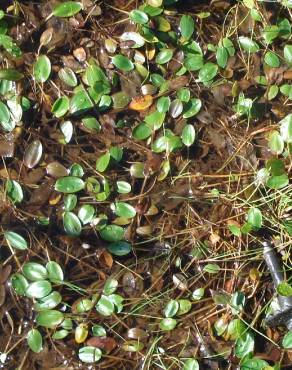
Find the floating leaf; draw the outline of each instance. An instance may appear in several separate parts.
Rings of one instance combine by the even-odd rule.
[[[4,236],[7,242],[14,248],[22,250],[26,250],[28,247],[27,241],[20,235],[19,234],[12,231],[8,231],[4,233]]]
[[[282,344],[283,348],[288,349],[292,349],[292,332],[291,330],[287,332],[284,337],[282,341]]]
[[[107,225],[107,226],[103,228],[100,232],[100,234],[102,238],[103,239],[110,242],[116,242],[121,240],[124,236],[124,230],[121,226],[115,225]]]
[[[277,291],[281,296],[290,297],[292,296],[292,287],[289,283],[285,282],[281,282],[281,283],[277,285]]]
[[[29,331],[27,335],[27,341],[28,345],[33,352],[37,353],[41,352],[43,348],[42,345],[42,337],[40,333],[37,329],[33,329]]]
[[[117,55],[112,58],[112,62],[114,65],[115,66],[123,71],[128,72],[134,69],[134,65],[128,58],[123,55],[119,54],[120,55]]]
[[[184,365],[183,370],[199,370],[199,364],[197,360],[195,359],[190,358],[185,361],[184,360]]]
[[[178,301],[174,300],[170,300],[165,307],[163,312],[165,317],[167,318],[171,318],[171,317],[175,316],[178,311],[179,307],[179,305]]]
[[[199,80],[202,82],[207,82],[211,80],[217,75],[218,71],[218,67],[216,64],[209,62],[205,64],[204,65],[200,70],[199,73]]]
[[[7,68],[5,69],[0,69],[0,79],[4,79],[8,81],[17,81],[21,80],[24,76],[23,74],[16,70],[11,68]]]
[[[267,65],[273,68],[278,68],[280,65],[280,60],[278,56],[274,53],[270,51],[268,51],[265,55],[264,60]]]
[[[118,181],[116,182],[117,190],[120,194],[127,194],[131,192],[131,186],[128,182],[124,181]]]
[[[107,246],[107,250],[112,254],[118,256],[124,256],[130,253],[131,253],[132,249],[131,244],[127,243],[129,242],[122,241],[118,241],[112,243]]]
[[[48,328],[54,328],[57,326],[62,322],[64,318],[64,314],[62,312],[55,310],[46,310],[38,313],[36,317],[36,321],[38,325]]]
[[[55,184],[55,190],[64,193],[73,193],[81,191],[85,186],[85,182],[84,184],[83,180],[78,177],[74,176],[67,176],[57,179],[57,180]]]
[[[132,10],[129,14],[129,18],[134,22],[138,24],[143,24],[147,23],[149,19],[146,13],[140,10],[134,9],[136,10]]]
[[[182,139],[183,144],[187,146],[188,147],[192,145],[194,143],[195,139],[195,129],[193,125],[189,124],[187,124],[183,129],[181,137]]]
[[[69,98],[65,96],[58,98],[54,103],[52,107],[52,113],[58,118],[59,118],[65,115],[69,109]]]
[[[179,309],[177,313],[179,315],[183,315],[187,313],[191,310],[192,306],[192,303],[187,299],[179,299],[178,301],[179,305]]]
[[[15,203],[20,203],[23,199],[23,193],[21,185],[16,181],[14,180],[7,180],[6,187],[6,192],[11,201]]]
[[[87,91],[85,90],[80,90],[71,98],[70,105],[70,113],[73,114],[79,114],[90,109],[94,106],[92,101]]]
[[[202,103],[200,99],[194,98],[188,102],[184,108],[183,117],[184,118],[189,118],[195,116],[200,110],[202,106]]]
[[[115,309],[114,307],[114,303],[110,300],[110,298],[104,295],[102,295],[96,305],[96,309],[101,315],[105,316],[109,316],[113,314]]]
[[[262,224],[262,214],[260,210],[258,208],[254,207],[250,209],[248,213],[248,221],[251,225],[257,229],[261,228]]]
[[[18,295],[25,296],[26,290],[29,284],[27,280],[23,275],[19,273],[16,273],[11,276],[11,284],[14,290]]]
[[[180,25],[179,25],[182,37],[186,40],[190,39],[194,31],[194,25],[195,27],[194,19],[189,15],[183,15],[180,20]]]
[[[24,264],[22,269],[23,271],[24,276],[28,279],[32,281],[36,281],[46,279],[47,277],[47,271],[45,267],[38,263],[34,262],[28,262]]]
[[[166,318],[162,320],[159,325],[160,329],[164,331],[168,331],[172,330],[176,327],[177,323],[177,321],[175,319],[171,318]]]
[[[114,210],[116,214],[120,217],[131,218],[135,217],[136,213],[134,207],[127,203],[123,202],[117,202],[114,206]]]
[[[27,287],[26,292],[26,296],[30,297],[31,298],[42,298],[46,296],[52,291],[52,287],[50,282],[46,280],[39,280],[32,283]]]
[[[284,47],[284,58],[286,62],[288,65],[292,65],[292,45],[290,45],[286,44]]]
[[[71,1],[65,1],[65,2],[57,4],[53,9],[52,14],[57,17],[72,17],[83,9],[83,6],[81,2]]]
[[[73,87],[77,86],[77,78],[73,70],[67,67],[63,67],[65,68],[61,68],[58,73],[59,78],[67,85],[71,87]]]
[[[92,328],[92,332],[94,336],[101,337],[107,336],[106,335],[106,330],[100,325],[94,325]]]
[[[64,229],[67,234],[71,236],[78,236],[80,235],[82,230],[82,226],[80,221],[79,219],[74,213],[70,212],[65,212],[63,216],[63,223]]]
[[[34,306],[34,310],[39,311],[41,311],[53,309],[59,305],[62,301],[62,297],[60,293],[56,291],[52,291],[50,294],[40,299],[36,302]]]
[[[244,50],[250,53],[253,53],[258,51],[259,49],[259,47],[257,43],[251,39],[247,37],[241,36],[238,39],[240,45],[243,49]]]
[[[107,168],[109,166],[110,160],[111,157],[109,152],[104,153],[102,156],[97,159],[96,164],[96,170],[100,172],[104,172]]]
[[[211,274],[215,274],[219,272],[220,270],[220,269],[219,265],[215,264],[206,264],[208,265],[204,266],[203,271],[207,272]]]
[[[78,212],[78,217],[84,225],[90,223],[94,217],[95,213],[95,209],[92,205],[86,204],[84,205],[82,205]]]
[[[37,82],[43,83],[47,81],[51,73],[51,64],[50,60],[47,56],[43,55],[39,56],[33,68],[33,74]]]
[[[100,349],[92,346],[86,346],[79,349],[79,351],[78,356],[81,361],[85,363],[94,363],[100,360],[102,356],[102,353]]]
[[[48,275],[49,280],[53,282],[54,283],[59,283],[63,281],[64,279],[64,274],[62,268],[57,262],[53,261],[49,261],[46,265],[46,268]]]
[[[162,49],[157,55],[155,60],[157,64],[165,64],[169,62],[172,59],[173,55],[173,50],[169,49]]]

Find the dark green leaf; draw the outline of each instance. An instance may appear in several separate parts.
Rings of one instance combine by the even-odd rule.
[[[202,106],[202,103],[200,99],[194,98],[193,98],[185,105],[183,114],[183,118],[189,118],[195,116],[200,110]]]
[[[181,137],[182,139],[183,144],[187,146],[188,147],[192,145],[194,143],[195,139],[195,129],[193,125],[189,124],[187,124],[183,129]]]
[[[104,172],[107,168],[109,166],[110,160],[111,157],[109,152],[107,152],[101,156],[96,162],[96,170],[100,172]]]
[[[52,113],[58,118],[59,118],[65,115],[69,109],[69,98],[65,96],[58,98],[54,103],[52,107]]]
[[[202,82],[207,82],[211,80],[217,75],[218,71],[218,67],[216,64],[209,62],[208,62],[200,69],[199,74],[199,80]]]
[[[21,80],[24,76],[24,75],[16,70],[11,68],[6,68],[8,69],[0,69],[0,79],[4,79],[10,81],[17,81]]]
[[[107,246],[107,250],[112,254],[118,256],[123,256],[129,254],[132,250],[131,244],[127,243],[129,242],[122,241],[118,241],[112,243]]]
[[[26,292],[26,290],[29,284],[25,277],[21,274],[20,273],[16,273],[11,276],[11,284],[15,292],[19,295],[24,296]]]
[[[278,294],[282,295],[280,296],[291,297],[292,295],[292,286],[286,282],[280,282],[282,283],[278,284],[277,289]]]

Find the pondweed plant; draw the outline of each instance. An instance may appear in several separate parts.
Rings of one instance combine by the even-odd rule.
[[[10,339],[1,350],[0,361],[10,369],[58,367],[66,358],[72,368],[94,363],[101,368],[181,369],[185,370],[239,368],[243,370],[276,370],[291,364],[292,333],[283,328],[267,328],[265,317],[278,309],[262,259],[262,241],[269,237],[282,260],[286,279],[277,288],[277,294],[291,297],[291,239],[292,233],[291,202],[292,88],[292,56],[291,1],[268,2],[252,0],[199,2],[172,0],[148,0],[135,2],[86,0],[49,2],[10,1],[0,13],[0,85],[1,225],[2,244],[1,248],[0,313],[2,327]],[[51,351],[51,363],[47,365],[46,351]],[[16,324],[19,332],[9,333]],[[28,327],[21,324],[27,315]]]

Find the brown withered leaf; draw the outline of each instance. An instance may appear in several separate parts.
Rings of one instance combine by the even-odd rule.
[[[91,337],[91,338],[87,340],[86,344],[89,346],[94,346],[92,347],[98,348],[106,352],[106,353],[110,353],[112,350],[116,348],[117,344],[114,338],[110,337]]]

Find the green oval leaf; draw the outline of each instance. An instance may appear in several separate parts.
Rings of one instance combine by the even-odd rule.
[[[289,283],[285,282],[283,282],[277,285],[277,291],[281,296],[290,297],[292,296],[292,287]]]
[[[184,362],[184,365],[183,370],[199,370],[199,364],[197,360],[195,359],[190,358],[188,359]]]
[[[4,236],[7,242],[14,248],[22,250],[26,250],[28,247],[27,241],[20,235],[17,233],[10,231],[4,233]]]
[[[41,311],[53,309],[58,306],[61,302],[62,301],[62,297],[60,293],[56,291],[52,291],[51,293],[44,297],[40,299],[36,302],[34,306],[34,310],[39,311]]]
[[[129,204],[124,202],[117,202],[114,206],[114,210],[116,214],[120,217],[128,218],[132,218],[135,217],[136,213],[135,208]]]
[[[162,320],[159,325],[160,329],[162,329],[164,331],[169,331],[173,330],[176,326],[177,325],[177,321],[175,319],[171,318],[166,318]]]
[[[169,49],[162,49],[157,55],[155,60],[157,64],[165,64],[169,62],[172,59],[173,55],[173,50]]]
[[[46,296],[52,291],[52,287],[50,282],[46,280],[39,280],[32,283],[27,287],[26,292],[26,296],[30,297],[31,298],[42,298]]]
[[[84,205],[82,205],[78,212],[78,217],[84,225],[90,223],[94,217],[95,213],[95,209],[92,205],[86,204]]]
[[[180,20],[180,25],[179,25],[182,37],[186,40],[190,39],[194,31],[194,25],[195,27],[194,19],[189,15],[183,15]]]
[[[132,10],[129,14],[129,18],[134,22],[138,24],[143,24],[147,23],[149,19],[147,14],[144,12],[140,10],[134,9],[136,10]]]
[[[21,80],[24,76],[24,75],[16,70],[11,68],[6,68],[8,69],[0,69],[0,79],[4,79],[8,81],[17,81]]]
[[[100,229],[100,234],[101,238],[107,241],[112,242],[116,242],[121,240],[124,236],[124,229],[120,226],[112,224],[113,225],[109,225],[105,226],[101,231]]]
[[[51,73],[51,63],[48,57],[44,55],[40,55],[42,56],[39,56],[33,68],[33,74],[37,82],[43,83],[47,81]]]
[[[82,227],[81,223],[79,219],[74,213],[70,212],[65,212],[63,216],[63,223],[64,229],[67,234],[71,236],[75,236],[75,237],[80,235],[82,231]]]
[[[292,332],[290,329],[290,331],[286,333],[282,341],[282,344],[283,348],[288,349],[292,349]]]
[[[20,273],[16,273],[11,276],[11,284],[14,290],[18,295],[25,296],[26,290],[29,284],[25,277],[21,274]]]
[[[81,10],[83,9],[83,6],[81,2],[71,1],[67,1],[56,5],[53,9],[52,14],[57,17],[71,17],[76,14]]]
[[[101,315],[105,316],[109,316],[113,314],[115,309],[114,307],[114,303],[110,300],[110,298],[104,295],[102,295],[96,305],[96,309]]]
[[[203,271],[208,272],[210,274],[215,274],[219,272],[220,270],[220,268],[218,264],[206,264],[208,265],[204,266]]]
[[[100,349],[92,346],[87,346],[79,349],[79,351],[78,356],[81,361],[85,363],[94,363],[100,360],[102,356],[102,353]]]
[[[78,80],[77,82],[77,78],[73,70],[67,67],[63,67],[65,68],[60,69],[58,73],[59,78],[67,85],[71,87],[73,87],[77,86]]]
[[[37,353],[41,352],[43,348],[42,345],[42,337],[40,333],[37,329],[33,329],[29,331],[27,335],[27,341],[28,345],[33,352]]]
[[[262,214],[260,210],[258,208],[254,207],[250,209],[248,213],[248,220],[247,218],[248,223],[252,225],[253,227],[257,229],[261,228],[262,224]]]
[[[288,65],[292,65],[292,45],[290,45],[286,44],[284,47],[284,58],[286,62]]]
[[[67,176],[57,179],[57,180],[55,184],[55,190],[64,193],[73,193],[81,191],[84,187],[85,185],[83,181],[83,180],[78,177],[72,176]]]
[[[118,256],[124,256],[130,253],[131,253],[132,249],[131,244],[127,243],[129,242],[122,241],[118,241],[112,243],[107,246],[107,250],[112,254]]]
[[[163,312],[165,317],[168,318],[170,318],[176,315],[178,311],[179,307],[179,303],[175,300],[170,300],[165,307]]]
[[[55,310],[46,310],[38,313],[36,317],[36,321],[38,325],[48,328],[54,328],[60,324],[63,320],[64,319],[64,315],[62,312]]]
[[[109,165],[111,156],[109,152],[104,153],[101,157],[97,159],[96,164],[96,170],[100,172],[104,172],[107,168]]]
[[[32,281],[36,281],[46,279],[47,277],[47,271],[45,267],[38,263],[34,262],[28,262],[24,264],[22,269],[23,271],[24,276],[28,279]]]
[[[69,98],[65,96],[58,98],[54,103],[52,107],[52,113],[58,118],[59,118],[65,115],[69,109]]]
[[[259,49],[259,47],[257,43],[251,39],[247,37],[243,36],[240,36],[238,39],[240,45],[243,49],[244,50],[250,53],[254,53],[258,51]]]
[[[128,72],[134,69],[134,64],[125,56],[120,54],[118,55],[117,55],[112,58],[112,62],[114,65],[114,66],[123,71]]]
[[[187,146],[188,147],[192,145],[194,143],[195,139],[195,135],[196,135],[194,126],[190,124],[187,124],[183,129],[181,137],[182,139],[183,144]]]
[[[195,116],[200,110],[202,106],[202,103],[200,99],[194,98],[193,98],[185,105],[184,109],[183,118],[189,118]]]
[[[267,65],[273,68],[278,68],[280,65],[280,60],[278,56],[274,53],[270,51],[268,51],[265,55],[264,60]]]
[[[49,261],[46,265],[46,268],[49,280],[53,282],[54,283],[59,283],[63,281],[64,279],[64,275],[63,271],[61,267],[57,262],[53,261]]]
[[[218,71],[218,67],[216,64],[209,62],[208,62],[200,69],[199,74],[199,80],[202,82],[208,82],[210,81],[217,75]]]

